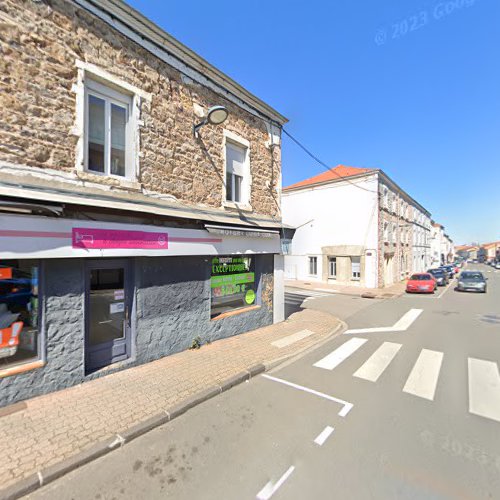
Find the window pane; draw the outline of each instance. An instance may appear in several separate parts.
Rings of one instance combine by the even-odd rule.
[[[226,167],[227,171],[243,176],[245,175],[246,148],[227,142],[226,145]]]
[[[231,201],[233,201],[232,180],[233,175],[227,171],[226,176],[226,200]]]
[[[117,291],[123,293],[124,289],[124,268],[118,268],[114,269],[91,269],[90,280],[89,305],[89,341],[90,345],[95,345],[110,342],[115,339],[122,338],[124,334],[123,325],[125,314],[125,305],[124,301],[115,299]]]
[[[330,258],[329,261],[329,276],[332,277],[336,277],[336,258]]]
[[[111,174],[121,176],[125,176],[125,157],[127,110],[123,107],[111,103]]]
[[[360,277],[360,257],[351,257],[352,279],[359,279]]]
[[[31,260],[0,260],[0,369],[38,358],[39,297],[38,292],[38,283],[39,269],[37,261]]]
[[[309,274],[312,275],[316,275],[317,273],[317,257],[309,257]]]
[[[257,281],[255,278],[255,257],[227,256],[221,256],[212,258],[211,281],[211,319],[225,312],[253,305],[257,302]]]
[[[241,202],[241,196],[242,182],[243,178],[242,177],[238,175],[234,175],[234,179],[235,183],[234,188],[234,201],[237,202]]]
[[[105,172],[105,101],[92,95],[89,95],[88,100],[88,169],[94,171],[101,172]]]

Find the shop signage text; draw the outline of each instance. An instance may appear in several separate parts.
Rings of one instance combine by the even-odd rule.
[[[77,227],[72,229],[72,244],[73,248],[101,249],[168,249],[168,233],[164,232],[156,232],[125,230],[103,229]]]

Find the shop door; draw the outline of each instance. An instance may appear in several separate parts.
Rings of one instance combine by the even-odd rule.
[[[132,310],[131,271],[129,262],[125,260],[107,260],[105,261],[89,261],[86,266],[86,307],[85,372],[89,373],[108,365],[130,357]]]

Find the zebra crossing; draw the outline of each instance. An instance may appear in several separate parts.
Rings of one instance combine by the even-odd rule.
[[[332,293],[309,290],[293,290],[287,289],[285,292],[285,302],[290,305],[299,306],[304,302],[312,298],[331,297]]]
[[[468,383],[469,413],[500,422],[500,374],[497,362],[468,357]],[[434,400],[445,356],[443,352],[422,348],[412,367],[402,389],[404,393],[430,401]],[[354,377],[375,383],[390,365],[404,345],[394,342],[382,342],[353,374]],[[313,364],[314,367],[332,371],[356,352],[367,343],[368,339],[357,337],[353,337]]]

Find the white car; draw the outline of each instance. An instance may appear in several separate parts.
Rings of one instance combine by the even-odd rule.
[[[500,269],[500,261],[498,261],[495,265],[496,270],[497,269]]]

